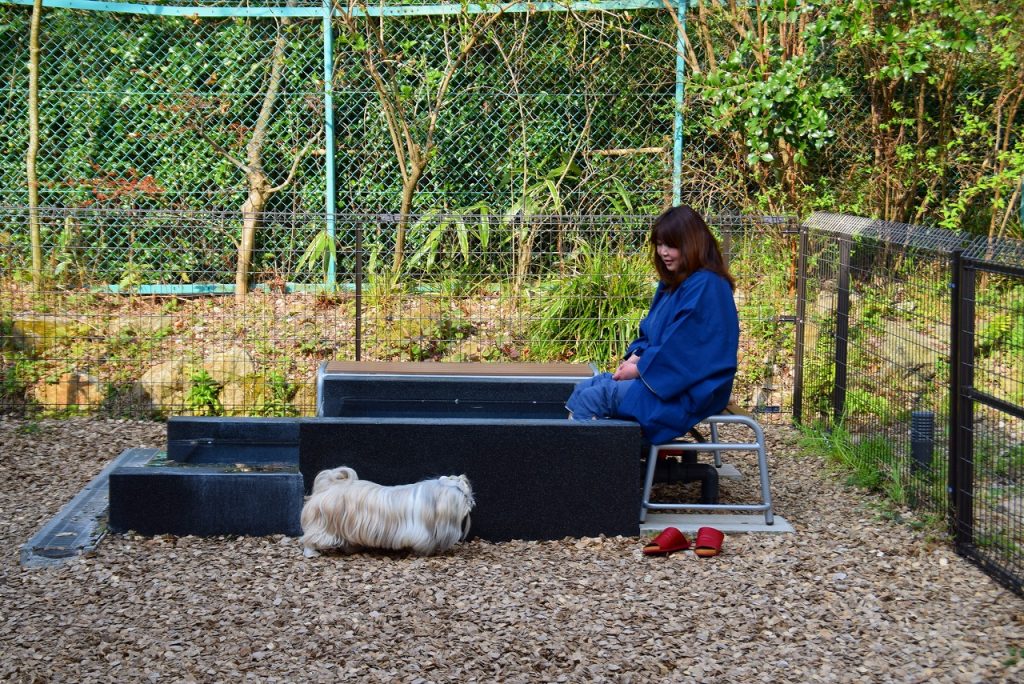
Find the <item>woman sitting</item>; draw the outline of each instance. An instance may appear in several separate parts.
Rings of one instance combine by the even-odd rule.
[[[653,263],[660,279],[648,313],[639,326],[639,336],[628,347],[614,374],[602,373],[579,383],[566,404],[573,420],[612,418],[635,420],[640,424],[645,438],[653,444],[664,443],[684,434],[704,418],[722,411],[729,401],[737,365],[739,326],[733,291],[736,285],[724,262],[719,245],[700,215],[688,206],[680,206],[667,210],[654,221],[650,236]]]

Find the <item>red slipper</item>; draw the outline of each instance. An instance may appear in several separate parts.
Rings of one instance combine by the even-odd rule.
[[[719,554],[724,538],[724,534],[720,531],[711,527],[701,527],[697,532],[694,552],[701,557],[711,557]]]
[[[643,548],[644,555],[668,555],[674,552],[688,549],[691,546],[689,541],[676,527],[667,527],[647,544]]]

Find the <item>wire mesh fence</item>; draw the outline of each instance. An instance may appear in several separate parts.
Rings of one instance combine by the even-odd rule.
[[[1019,258],[1021,243],[1013,241],[994,242],[944,230],[830,214],[815,214],[808,222],[802,372],[802,386],[797,388],[800,418],[807,424],[819,423],[830,431],[831,447],[862,485],[885,492],[896,503],[922,511],[939,520],[949,517],[958,548],[1018,592],[1024,587],[1024,350],[1024,275]]]
[[[296,181],[272,203],[287,207],[304,200],[323,205],[323,76],[319,26],[308,21],[289,23],[228,18],[206,21],[181,17],[155,17],[71,10],[53,10],[45,14],[40,43],[40,148],[38,154],[41,204],[50,206],[221,209],[240,207],[247,193],[245,172],[238,165],[261,166],[275,186],[284,180],[294,161],[299,163]],[[1,9],[12,26],[2,60],[11,80],[4,92],[5,138],[19,151],[27,148],[26,105],[27,15],[23,10],[5,7]],[[26,204],[24,169],[5,164],[0,181],[1,202]],[[260,114],[269,105],[275,115],[263,122]],[[257,131],[260,137],[252,151],[244,149]]]
[[[880,75],[876,66],[888,58],[880,44],[860,50],[850,45],[860,10],[799,3],[683,3],[683,8],[650,0],[605,0],[484,6],[414,2],[384,3],[261,2],[232,7],[215,2],[111,4],[64,0],[43,12],[40,36],[39,172],[43,205],[238,210],[257,188],[259,210],[338,213],[510,211],[525,205],[538,214],[649,214],[670,201],[684,201],[711,213],[753,206],[777,214],[824,206],[921,221],[964,224],[1001,236],[1019,231],[1019,177],[1024,171],[1016,131],[1024,112],[998,104],[1013,96],[1014,74],[998,38],[1002,20],[955,19],[974,47],[935,52],[911,79]],[[0,159],[0,203],[26,204],[23,153],[28,143],[29,0],[0,5],[0,67],[5,76],[0,102],[0,142],[11,155]],[[890,35],[891,50],[910,49],[911,33]],[[920,155],[911,156],[900,147],[913,127]],[[917,122],[898,113],[925,105],[931,109]]]
[[[955,355],[957,372],[953,409],[957,423],[955,471],[950,481],[955,507],[954,536],[958,549],[1006,584],[1024,593],[1024,422],[1024,372],[1021,368],[1024,357],[1024,301],[1024,268],[1019,260],[1011,264],[1001,263],[1008,255],[1020,254],[1020,245],[986,245],[987,260],[961,256],[958,283],[962,294],[959,299],[960,343]]]
[[[948,473],[951,290],[951,248],[964,238],[951,232],[835,215],[815,214],[808,223],[815,228],[809,235],[804,350],[803,421],[821,421],[827,426],[850,435],[850,460],[863,463],[861,471],[869,486],[888,490],[898,502],[920,502],[928,511],[945,511]],[[934,452],[914,460],[910,426],[916,414],[920,422],[931,422],[932,428],[922,439],[930,440]]]
[[[614,202],[639,214],[665,203],[672,150],[674,62],[672,20],[662,11],[469,14],[335,19],[328,42],[332,50],[331,88],[325,89],[324,28],[318,17],[235,17],[152,16],[56,9],[45,13],[41,42],[39,173],[42,205],[240,210],[260,174],[268,192],[259,209],[315,211],[323,207],[327,183],[325,161],[330,154],[338,210],[347,213],[480,210],[498,213],[522,206],[551,213],[607,213]],[[27,147],[27,11],[0,6],[9,28],[1,59],[9,80],[4,95],[3,137],[12,151]],[[24,164],[12,163],[0,170],[0,203],[25,204]]]
[[[273,234],[256,253],[255,290],[241,302],[210,285],[150,286],[138,278],[172,262],[190,265],[194,273],[229,273],[233,259],[230,243],[210,244],[195,236],[224,230],[232,215],[154,210],[133,214],[140,229],[145,225],[166,248],[140,247],[122,270],[112,270],[109,256],[124,249],[119,242],[101,239],[111,210],[42,210],[42,223],[69,227],[97,238],[44,246],[74,277],[40,291],[29,286],[25,252],[9,244],[0,253],[1,276],[12,286],[0,312],[5,372],[4,408],[113,413],[123,415],[198,413],[234,415],[312,413],[315,368],[324,360],[343,359],[482,361],[569,359],[612,368],[645,315],[655,283],[648,242],[650,217],[598,216],[536,216],[483,223],[479,216],[433,215],[411,221],[402,277],[372,267],[374,260],[393,251],[395,215],[338,215],[335,276],[328,283],[324,258],[312,259],[300,282],[292,278],[309,236],[323,229],[322,215],[271,215],[263,228]],[[737,394],[751,408],[767,413],[788,413],[794,303],[787,278],[779,277],[777,265],[789,259],[795,225],[784,219],[723,216],[712,219],[740,285],[738,299],[747,345]],[[27,209],[0,211],[3,221],[23,221]],[[61,230],[44,233],[60,240]]]
[[[114,5],[68,0],[44,10],[40,34],[38,171],[42,205],[221,212],[359,214],[654,214],[671,201],[684,201],[710,213],[757,207],[755,213],[791,213],[807,206],[874,208],[879,215],[969,221],[997,236],[1018,230],[1016,169],[1024,160],[1014,148],[1021,109],[997,106],[1010,79],[996,38],[1001,24],[954,16],[975,46],[964,55],[937,53],[912,83],[871,71],[887,55],[875,49],[854,49],[844,31],[856,28],[860,10],[796,3],[683,3],[680,7],[647,0],[609,0],[485,6],[390,3],[261,2],[236,8],[208,1]],[[0,102],[0,204],[27,205],[23,152],[28,145],[28,0],[0,5],[0,67],[6,78]],[[896,113],[933,102],[941,109],[909,124]],[[918,158],[900,152],[899,140],[916,125]],[[989,117],[970,140],[953,134]],[[942,93],[928,88],[952,67],[962,77],[941,79]],[[887,98],[882,118],[872,115],[879,97]],[[757,26],[757,40],[736,26]],[[896,34],[897,50],[913,35]],[[10,239],[27,239],[23,231],[11,231]]]

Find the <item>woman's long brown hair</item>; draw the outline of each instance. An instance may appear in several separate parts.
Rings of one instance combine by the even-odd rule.
[[[702,268],[718,274],[727,280],[731,288],[735,291],[735,282],[725,263],[718,243],[702,217],[689,206],[682,205],[665,210],[653,223],[650,238],[652,259],[661,281],[671,288],[676,287],[691,274]],[[660,243],[679,250],[681,264],[677,273],[668,270],[657,254],[657,246]]]

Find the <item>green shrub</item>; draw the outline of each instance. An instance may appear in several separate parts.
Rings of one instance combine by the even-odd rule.
[[[29,387],[39,379],[38,362],[29,359],[19,352],[13,352],[10,358],[4,358],[0,373],[0,404],[7,408],[25,409],[32,403],[28,396]]]
[[[538,361],[554,359],[592,361],[603,367],[621,357],[629,343],[635,338],[639,323],[646,314],[653,292],[654,271],[645,256],[618,254],[604,246],[594,247],[581,243],[575,254],[576,263],[572,273],[567,274],[558,289],[542,290],[536,293],[536,304],[532,305],[527,342],[530,356]]]
[[[265,402],[259,411],[260,415],[271,417],[293,417],[298,415],[298,410],[290,403],[298,389],[297,385],[289,382],[285,374],[277,371],[272,371],[267,375],[266,382],[267,395]]]
[[[200,369],[190,375],[190,387],[186,399],[186,405],[194,415],[215,416],[223,415],[224,409],[219,397],[221,387],[209,374],[205,369]]]

